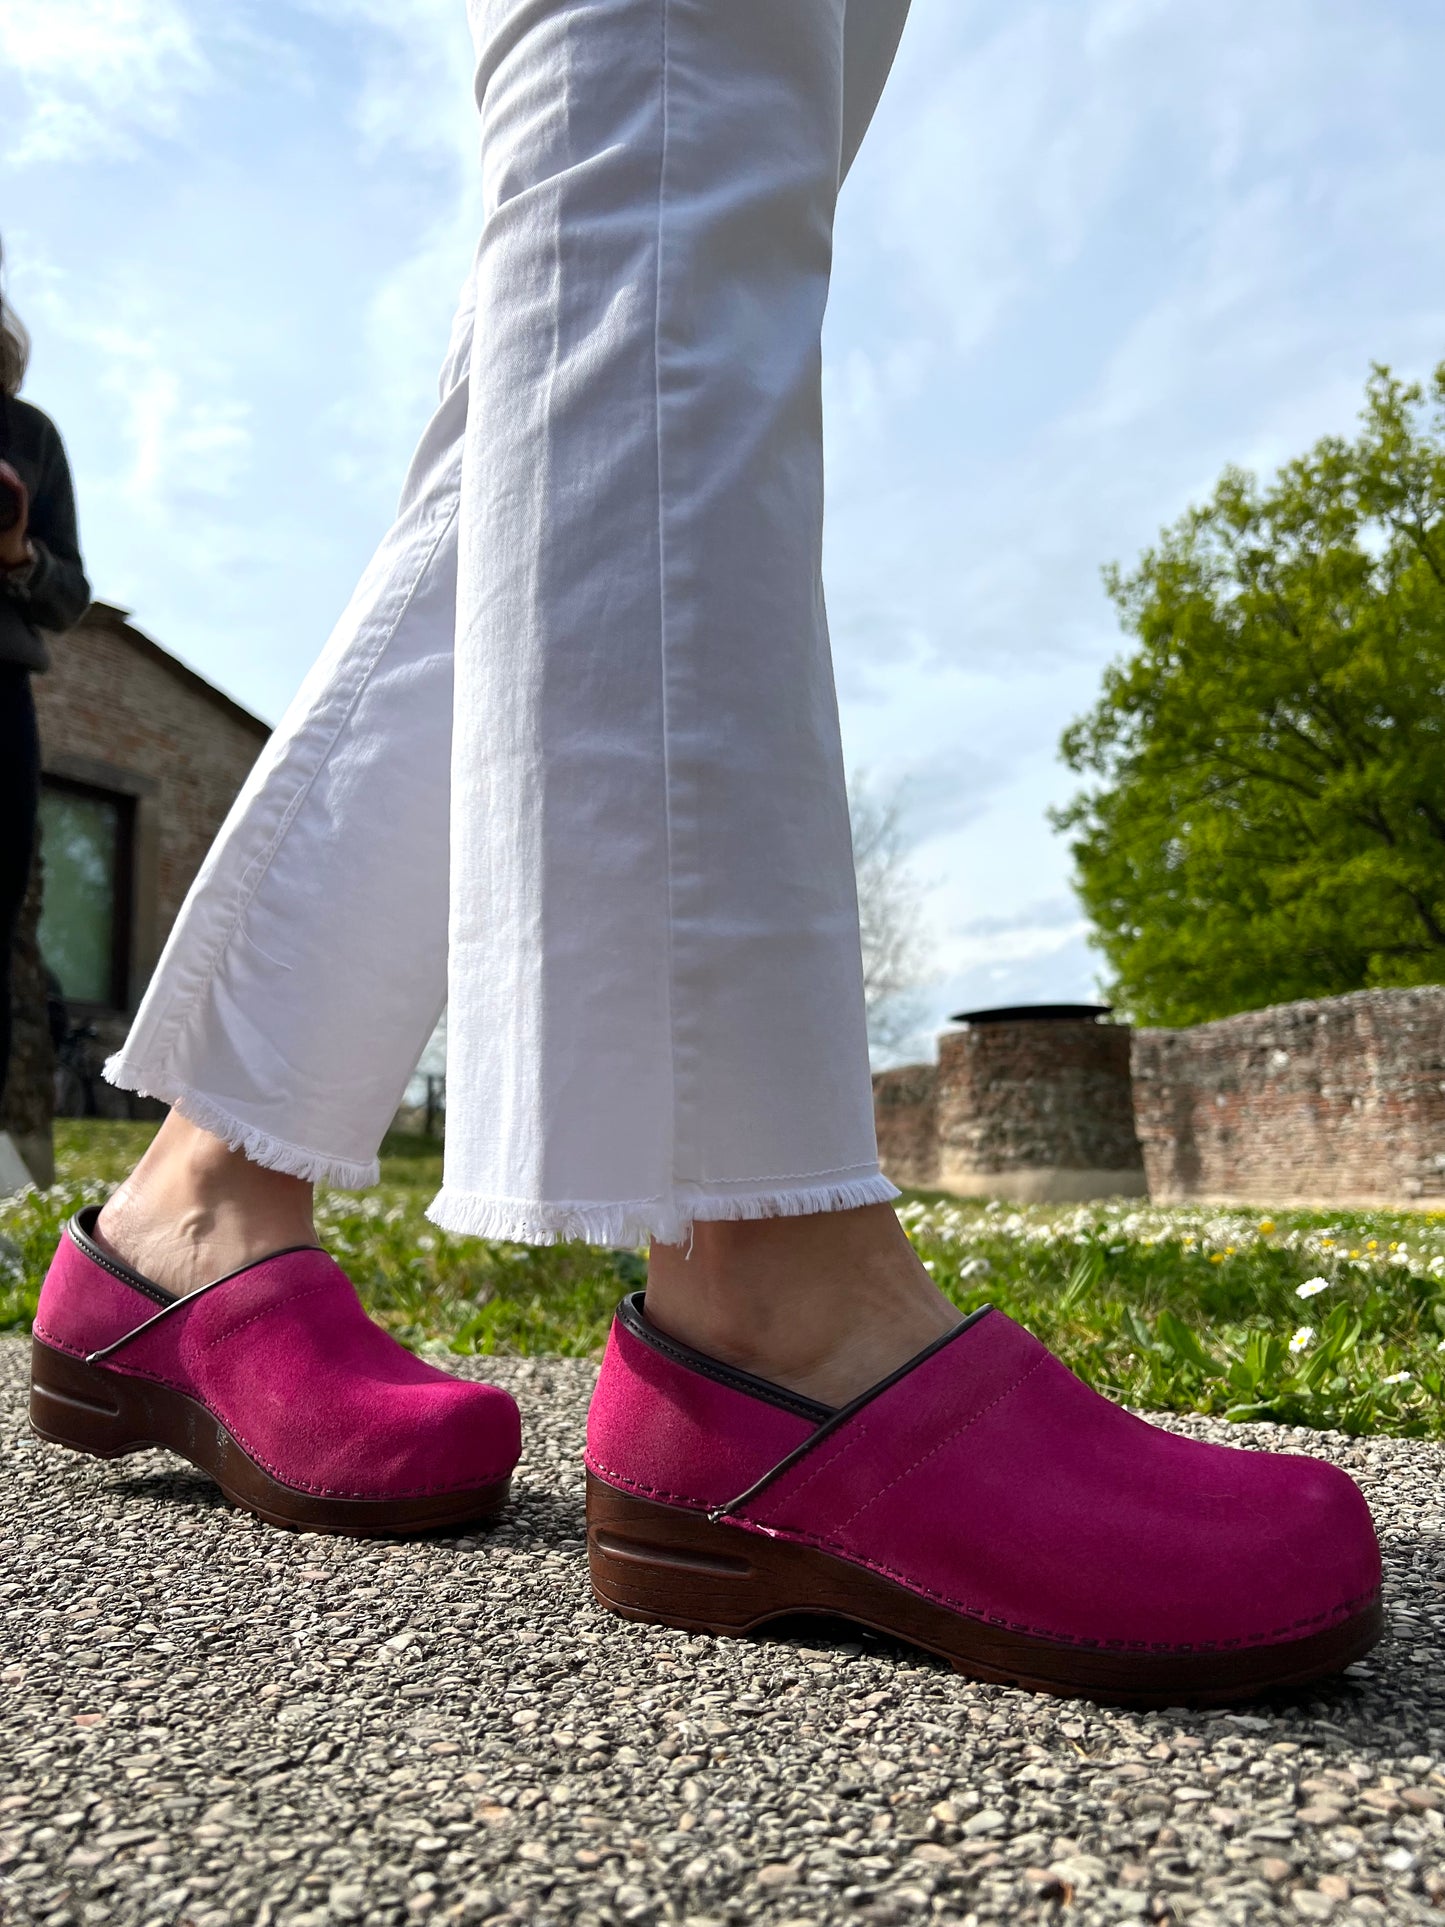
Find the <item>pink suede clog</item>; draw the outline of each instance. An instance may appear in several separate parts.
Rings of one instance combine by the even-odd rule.
[[[465,1383],[413,1356],[367,1317],[346,1274],[322,1249],[306,1246],[277,1252],[178,1299],[100,1249],[92,1238],[99,1207],[89,1207],[68,1224],[42,1288],[32,1342],[31,1426],[39,1437],[109,1458],[151,1446],[167,1446],[211,1475],[231,1501],[280,1526],[357,1535],[409,1533],[485,1518],[501,1508],[520,1451],[520,1417],[511,1395],[491,1386]]]
[[[1382,1633],[1379,1550],[1366,1501],[1345,1473],[1318,1460],[1195,1443],[1152,1426],[1096,1395],[1008,1317],[987,1307],[847,1407],[835,1411],[689,1350],[647,1323],[641,1293],[619,1307],[588,1420],[588,1548],[596,1597],[623,1616],[720,1633],[743,1633],[786,1613],[839,1614],[937,1652],[970,1676],[1126,1704],[1224,1703],[1335,1672],[1370,1650]]]

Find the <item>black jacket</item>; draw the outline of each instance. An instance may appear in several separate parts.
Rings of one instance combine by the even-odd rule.
[[[16,398],[0,396],[0,456],[17,471],[29,490],[29,532],[36,558],[26,571],[0,570],[0,660],[40,671],[49,667],[50,658],[40,630],[63,631],[80,619],[91,599],[79,549],[73,486],[63,445],[56,427],[40,409]]]

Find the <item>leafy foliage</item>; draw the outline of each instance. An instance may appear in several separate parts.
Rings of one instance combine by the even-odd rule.
[[[1189,511],[1129,573],[1105,572],[1124,627],[1138,646],[1107,672],[1099,704],[1065,733],[1061,750],[1070,769],[1095,780],[1053,819],[1072,833],[1077,885],[1113,972],[1112,998],[1141,1022],[1184,1025],[1279,1001],[1445,979],[1445,363],[1426,389],[1374,370],[1357,439],[1326,438],[1263,487],[1245,471],[1227,470],[1209,504]]]
[[[1136,1408],[1190,1411],[1360,1433],[1445,1437],[1445,1214],[1281,1212],[1274,1219],[1252,1212],[1114,1202],[1067,1207],[975,1205],[936,1198],[910,1201],[900,1215],[936,1282],[965,1310],[990,1302],[1028,1326],[1087,1382]]]

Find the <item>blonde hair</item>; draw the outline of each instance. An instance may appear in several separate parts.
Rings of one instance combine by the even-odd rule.
[[[0,395],[11,397],[17,395],[23,383],[28,364],[31,344],[28,332],[0,291]],[[3,250],[0,250],[0,266],[3,266]]]

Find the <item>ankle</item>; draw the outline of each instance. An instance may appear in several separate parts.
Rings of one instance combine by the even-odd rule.
[[[959,1312],[941,1295],[913,1252],[890,1207],[878,1206],[802,1218],[696,1225],[691,1248],[653,1246],[645,1308],[652,1323],[697,1350],[829,1404],[845,1403],[942,1336],[958,1322]]]
[[[115,1255],[163,1284],[187,1287],[289,1245],[315,1243],[312,1187],[303,1181],[260,1167],[172,1112],[136,1167],[101,1208],[96,1227],[97,1241]]]

